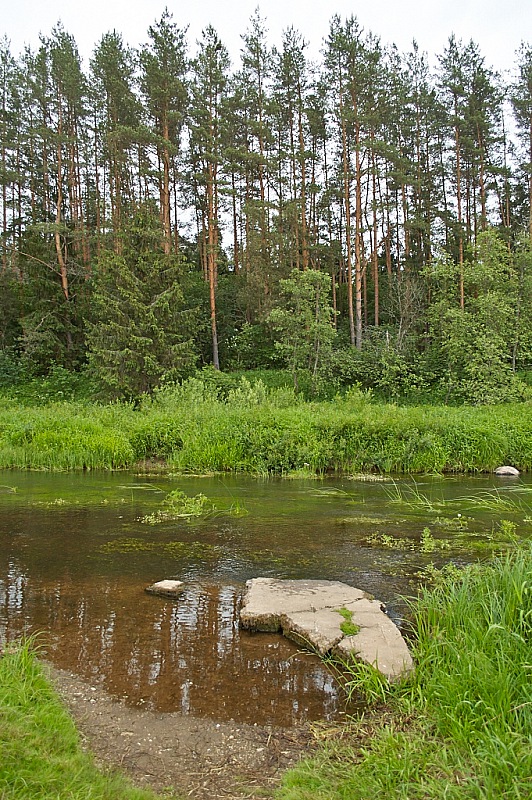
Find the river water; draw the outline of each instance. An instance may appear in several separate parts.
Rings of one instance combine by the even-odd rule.
[[[180,477],[108,473],[58,474],[13,471],[0,473],[0,642],[35,633],[46,657],[59,667],[67,669],[132,705],[234,721],[287,726],[308,720],[332,718],[343,710],[343,699],[335,679],[321,661],[276,634],[251,634],[238,629],[238,610],[245,581],[256,576],[337,579],[366,590],[384,602],[398,625],[408,613],[404,597],[415,594],[421,570],[450,561],[460,564],[489,554],[501,536],[500,519],[507,520],[517,536],[532,536],[532,476],[501,480],[494,477],[390,479],[262,480],[241,476]],[[191,497],[203,493],[218,510],[205,518],[182,519],[150,525],[142,520],[159,509],[168,492],[177,488]],[[149,595],[143,589],[154,581],[173,576],[186,582],[186,592],[176,601]],[[420,546],[420,537],[427,526],[438,546]]]

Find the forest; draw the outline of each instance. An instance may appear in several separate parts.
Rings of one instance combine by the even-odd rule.
[[[193,47],[167,10],[147,31],[145,45],[133,50],[116,31],[102,34],[85,69],[73,37],[59,24],[32,49],[13,55],[6,37],[1,44],[0,182],[1,188],[0,386],[8,387],[33,376],[74,374],[89,378],[104,398],[130,400],[183,380],[209,365],[217,371],[286,369],[296,389],[319,399],[354,385],[387,400],[415,398],[447,403],[489,403],[530,399],[532,379],[532,45],[523,42],[506,79],[489,67],[476,44],[450,37],[433,70],[419,45],[404,54],[363,29],[357,19],[332,17],[318,64],[307,58],[305,41],[295,29],[285,30],[281,48],[270,47],[264,21],[257,10],[242,37],[241,60],[235,65],[212,26]]]

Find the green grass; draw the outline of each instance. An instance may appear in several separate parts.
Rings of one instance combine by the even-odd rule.
[[[95,767],[92,757],[81,749],[79,737],[72,720],[63,707],[43,672],[30,643],[8,647],[0,659],[0,797],[5,800],[155,800],[155,795],[148,791],[133,788],[121,775],[105,775]]]
[[[0,397],[0,468],[59,469],[122,469],[144,460],[163,461],[174,472],[202,473],[232,471],[256,474],[313,475],[334,472],[353,474],[473,472],[491,470],[506,462],[526,471],[532,469],[532,403],[482,407],[403,407],[373,402],[361,393],[353,392],[329,402],[304,402],[287,387],[269,388],[259,381],[252,385],[246,378],[223,394],[219,388],[195,377],[181,386],[163,389],[136,407],[128,403],[103,405],[86,402],[56,402],[33,406],[21,405],[17,400]]]
[[[342,736],[323,746],[318,756],[299,765],[285,776],[278,800],[366,800],[371,797],[392,800],[466,799],[491,800],[502,798],[521,800],[532,797],[532,546],[528,544],[485,565],[476,565],[442,580],[434,587],[425,589],[412,605],[415,645],[416,672],[413,678],[397,687],[377,692],[371,684],[375,697],[385,702],[378,714],[345,727]],[[353,684],[358,690],[375,679],[353,671]]]

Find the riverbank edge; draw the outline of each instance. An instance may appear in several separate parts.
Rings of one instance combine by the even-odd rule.
[[[386,686],[370,671],[354,670],[350,688],[374,699],[372,711],[336,730],[324,728],[324,742],[318,753],[286,773],[276,800],[365,800],[369,797],[385,797],[391,800],[438,800],[443,796],[457,800],[494,797],[525,798],[532,794],[532,692],[529,667],[532,662],[532,542],[523,543],[511,552],[464,569],[459,576],[443,578],[437,585],[423,588],[418,598],[411,602],[413,653],[417,670],[401,686]]]
[[[134,406],[130,404],[56,403],[40,406],[25,406],[0,397],[0,468],[49,470],[132,469],[139,471],[187,474],[243,473],[262,476],[310,477],[331,474],[441,474],[490,473],[502,465],[512,465],[522,472],[532,471],[532,402],[476,407],[402,406],[369,402],[361,395],[338,398],[333,402],[296,402],[276,394],[222,399],[191,391],[195,387],[180,387]]]
[[[30,797],[43,800],[47,798],[68,797],[73,799],[89,797],[93,800],[158,800],[151,790],[135,788],[119,771],[102,770],[96,766],[93,755],[83,747],[80,736],[72,718],[60,699],[44,666],[37,657],[34,640],[30,639],[23,642],[8,644],[0,654],[0,706],[2,722],[0,726],[0,796],[6,800],[25,800]]]
[[[275,796],[280,800],[337,800],[387,797],[393,800],[437,800],[444,795],[453,798],[529,796],[532,779],[532,697],[528,671],[532,658],[532,543],[528,542],[489,562],[466,567],[459,576],[444,578],[434,586],[423,589],[412,603],[412,643],[416,666],[415,673],[398,686],[375,681],[371,672],[352,671],[352,685],[373,699],[373,710],[358,718],[348,718],[347,724],[316,726],[316,737],[322,740],[317,752],[285,773]],[[69,797],[80,797],[66,781],[89,782],[94,800],[154,800],[153,793],[127,787],[119,777],[95,774],[91,755],[80,753],[79,736],[29,643],[8,649],[0,660],[0,693],[3,724],[0,742],[4,755],[0,767],[0,788],[5,787],[5,800],[20,800],[29,796],[43,797],[69,792]],[[102,795],[94,790],[102,785]]]

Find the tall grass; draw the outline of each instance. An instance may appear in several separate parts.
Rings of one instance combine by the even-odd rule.
[[[96,768],[90,755],[83,751],[74,724],[46,679],[34,653],[31,643],[26,642],[16,647],[9,647],[0,658],[0,797],[5,800],[155,800],[154,793],[133,788],[125,779],[117,775],[104,775]]]
[[[280,796],[281,800],[339,800],[440,798],[513,798],[523,800],[532,796],[532,548],[529,544],[486,565],[469,568],[458,578],[444,580],[439,586],[424,590],[413,606],[416,671],[410,682],[390,692],[387,698],[389,712],[384,720],[367,729],[361,724],[341,742],[324,748],[319,758],[304,763],[286,776]]]
[[[328,402],[304,402],[287,387],[267,388],[260,380],[253,384],[244,378],[222,395],[219,388],[194,377],[181,386],[164,389],[134,408],[131,404],[52,403],[44,406],[22,407],[12,400],[0,399],[0,467],[55,469],[125,468],[142,459],[164,459],[172,469],[191,472],[242,471],[258,474],[284,474],[304,470],[314,472],[462,472],[489,471],[506,462],[526,471],[532,468],[532,404],[526,403],[493,407],[402,407],[372,402],[362,393],[356,391]]]

